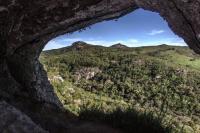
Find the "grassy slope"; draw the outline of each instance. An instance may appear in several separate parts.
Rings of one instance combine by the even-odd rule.
[[[127,56],[127,60],[132,59],[141,60],[145,62],[150,61],[154,62],[158,62],[165,67],[169,67],[175,70],[179,69],[188,71],[192,74],[186,76],[194,76],[193,73],[200,73],[200,57],[194,53],[186,47],[175,47],[164,45],[154,47],[150,47],[134,48],[121,49],[98,47],[91,46],[87,45],[87,47],[81,50],[76,50],[72,47],[62,48],[62,49],[43,52],[40,58],[41,61],[44,65],[48,72],[49,77],[51,78],[55,75],[61,75],[65,81],[63,82],[56,81],[52,82],[57,93],[62,102],[66,108],[70,110],[76,114],[79,114],[82,110],[95,108],[102,111],[106,113],[116,110],[118,108],[125,110],[131,108],[141,111],[147,110],[150,111],[159,111],[160,108],[156,108],[152,107],[146,108],[143,107],[139,104],[133,104],[128,100],[120,96],[111,97],[110,95],[104,92],[93,92],[87,91],[83,88],[74,84],[72,71],[68,71],[73,68],[69,68],[70,64],[74,64],[78,63],[81,66],[75,66],[76,70],[86,66],[89,67],[100,66],[98,67],[108,68],[111,60],[118,60]],[[180,121],[179,126],[185,124],[182,129],[190,131],[190,127],[197,130],[197,127],[199,122],[198,118],[197,120],[192,118],[191,114],[189,115],[180,111],[175,111],[177,116],[175,122]],[[169,110],[164,119],[168,119],[164,122],[171,120],[171,118],[175,116],[174,113],[169,113]],[[198,97],[199,95],[197,90],[195,95]],[[200,107],[198,103],[194,108]],[[108,57],[112,57],[113,59],[108,59]],[[67,71],[69,72],[65,72],[65,68]],[[160,91],[156,92],[160,94]],[[184,122],[188,120],[190,122]],[[64,76],[62,75],[64,71]],[[84,83],[88,81],[84,81]],[[193,87],[191,83],[191,87]],[[177,130],[177,132],[181,130]],[[199,100],[198,98],[195,99]],[[96,83],[99,84],[99,82]],[[199,103],[199,101],[196,102]]]

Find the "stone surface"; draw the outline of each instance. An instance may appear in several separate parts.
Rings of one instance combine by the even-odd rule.
[[[0,132],[3,133],[48,133],[48,132],[44,130],[33,122],[30,118],[12,106],[11,106],[5,102],[0,102]]]
[[[101,21],[115,19],[140,8],[160,13],[161,16],[166,20],[173,31],[185,40],[185,41],[195,52],[200,53],[200,0],[0,0],[0,100],[4,100],[8,103],[21,110],[35,122],[45,129],[51,132],[55,132],[59,129],[64,132],[66,127],[66,121],[63,117],[66,113],[63,108],[47,78],[46,72],[43,69],[43,67],[38,60],[39,55],[46,44],[49,40],[59,35],[76,31]],[[63,121],[58,120],[63,118]]]

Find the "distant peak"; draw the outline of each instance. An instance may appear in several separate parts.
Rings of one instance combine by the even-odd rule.
[[[74,42],[72,45],[72,48],[75,48],[76,50],[80,50],[85,48],[89,46],[91,46],[85,42],[81,41],[76,41],[78,42]]]
[[[158,45],[161,46],[169,46],[166,44],[160,44],[162,45]]]
[[[129,48],[125,45],[120,43],[118,43],[111,46],[113,48]]]
[[[72,46],[83,45],[87,45],[87,43],[82,41],[76,41],[78,42],[74,42],[72,45]]]

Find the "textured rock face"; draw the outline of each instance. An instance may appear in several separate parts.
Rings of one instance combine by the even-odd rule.
[[[22,113],[18,110],[11,106],[5,102],[0,102],[0,132],[4,133],[8,132],[6,133],[47,133],[47,131],[45,131],[40,127],[34,123],[31,119],[24,114]]]
[[[173,31],[178,35],[183,38],[186,42],[195,52],[200,53],[200,0],[0,0],[0,100],[4,100],[8,103],[18,108],[28,115],[34,122],[41,125],[45,129],[52,132],[58,129],[65,129],[65,125],[59,122],[58,118],[62,118],[62,105],[53,91],[53,89],[49,82],[41,64],[38,60],[39,55],[46,43],[51,39],[59,35],[72,32],[86,27],[92,24],[106,20],[117,18],[137,9],[142,8],[159,13],[166,20]],[[18,112],[17,115],[21,115]]]

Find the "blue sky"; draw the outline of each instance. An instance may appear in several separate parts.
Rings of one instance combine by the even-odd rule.
[[[141,9],[139,9],[125,16],[120,18],[116,21],[114,20],[101,22],[91,26],[91,27],[81,32],[75,32],[72,34],[66,34],[53,39],[53,40],[49,41],[44,50],[54,49],[68,46],[72,44],[73,42],[78,41],[84,41],[91,44],[109,46],[117,43],[121,43],[131,47],[148,46],[164,44],[173,45],[184,46],[186,45],[182,38],[180,38],[172,32],[170,28],[168,26],[165,20],[161,18],[159,14]]]

